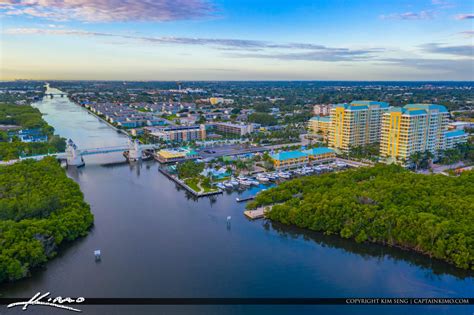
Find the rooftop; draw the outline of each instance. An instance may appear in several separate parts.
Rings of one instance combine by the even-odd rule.
[[[462,130],[455,130],[453,131],[449,131],[445,133],[445,136],[448,137],[455,137],[468,135]]]
[[[404,108],[409,109],[422,109],[430,111],[435,110],[440,111],[438,112],[448,113],[448,111],[446,107],[442,105],[434,104],[408,104],[404,106]]]
[[[272,154],[271,157],[272,159],[282,161],[282,160],[295,159],[306,157],[309,156],[305,153],[300,151],[284,151],[274,154]]]
[[[363,100],[361,101],[353,101],[349,104],[352,106],[372,106],[377,105],[381,108],[388,108],[389,106],[389,104],[385,102],[373,101],[367,100]]]
[[[365,110],[371,107],[375,106],[381,108],[389,108],[389,104],[385,102],[384,102],[364,100],[362,101],[352,101],[350,104],[346,103],[338,104],[334,105],[335,108],[339,107],[350,110]]]
[[[315,116],[310,119],[311,120],[315,120],[323,122],[328,122],[329,124],[330,120],[330,117],[328,116]]]
[[[314,148],[302,151],[305,153],[309,155],[317,155],[330,153],[334,153],[335,151],[332,149],[325,147],[317,147],[319,148]]]

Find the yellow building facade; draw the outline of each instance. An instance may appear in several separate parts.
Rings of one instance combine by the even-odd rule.
[[[329,147],[347,152],[352,147],[362,146],[380,141],[380,132],[383,114],[389,110],[389,104],[384,102],[366,101],[354,101],[349,104],[337,104],[332,107],[330,116],[329,137]]]
[[[416,152],[422,152],[429,151],[434,154],[445,148],[445,135],[448,123],[449,113],[445,107],[441,105],[429,104],[410,104],[400,108],[393,108],[388,112],[383,115],[382,124],[380,150],[380,156],[386,158],[387,160],[400,162],[407,161]]]
[[[311,136],[320,136],[324,139],[322,140],[327,140],[328,138],[331,126],[331,120],[329,116],[314,116],[309,120],[308,125],[309,132]]]

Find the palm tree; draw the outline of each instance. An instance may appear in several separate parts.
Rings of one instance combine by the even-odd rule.
[[[420,164],[422,160],[422,156],[421,152],[418,151],[409,156],[411,157],[409,159],[414,165],[415,163],[415,172],[417,171]]]

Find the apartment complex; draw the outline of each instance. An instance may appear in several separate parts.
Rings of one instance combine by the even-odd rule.
[[[434,154],[445,148],[445,135],[447,127],[449,114],[448,110],[443,105],[427,104],[410,104],[400,108],[392,108],[387,112],[383,114],[380,153],[381,156],[393,161],[406,161],[413,153],[418,152],[430,151]]]
[[[284,151],[271,155],[271,156],[275,169],[287,169],[299,167],[304,166],[308,164],[318,164],[332,161],[336,158],[335,151],[329,148],[324,147],[320,147],[301,151],[297,150],[293,151]]]
[[[251,124],[236,124],[224,122],[217,122],[213,124],[216,130],[223,133],[235,134],[238,135],[243,136],[247,134],[252,133],[254,130],[254,126]]]
[[[360,146],[380,142],[380,128],[383,115],[389,110],[389,104],[384,102],[368,101],[354,101],[349,104],[337,104],[332,107],[330,111],[330,117],[329,146],[342,151],[347,151],[352,147]]]
[[[232,99],[228,99],[220,97],[213,97],[209,98],[210,105],[224,104],[229,105],[234,103],[234,100]]]
[[[318,104],[313,106],[313,111],[314,115],[319,116],[326,116],[330,115],[331,108],[334,106],[331,104]]]
[[[310,135],[315,136],[322,136],[323,140],[329,139],[328,138],[330,130],[331,122],[331,121],[330,117],[326,116],[313,116],[309,121],[308,126]]]
[[[447,131],[445,134],[445,142],[444,149],[446,150],[455,148],[459,144],[466,143],[468,139],[468,134],[462,130],[455,130],[451,131]]]
[[[201,124],[202,125],[188,126],[173,126],[158,128],[149,128],[144,132],[148,135],[158,140],[177,142],[199,140],[206,140],[206,132],[205,125]]]
[[[275,169],[286,169],[300,167],[308,164],[309,160],[309,156],[305,153],[300,151],[284,151],[271,155]]]

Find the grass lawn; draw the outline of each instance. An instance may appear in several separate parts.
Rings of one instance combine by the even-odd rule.
[[[218,190],[210,186],[205,186],[199,178],[189,178],[184,180],[185,184],[198,193],[207,192],[213,192]]]
[[[188,178],[190,179],[185,179],[184,181],[186,184],[187,185],[195,191],[198,192],[199,192],[202,190],[198,187],[199,179],[195,178]]]

